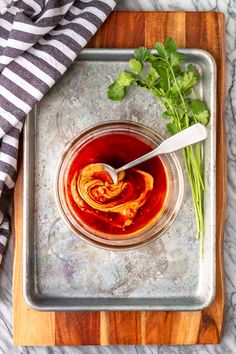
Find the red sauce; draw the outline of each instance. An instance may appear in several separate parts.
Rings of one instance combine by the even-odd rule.
[[[84,167],[90,164],[103,162],[117,168],[143,155],[152,149],[147,143],[132,135],[123,133],[119,134],[115,133],[106,135],[95,139],[89,142],[82,148],[77,156],[72,163],[65,182],[65,191],[66,199],[69,209],[86,225],[91,228],[101,232],[116,235],[123,234],[121,235],[129,234],[141,229],[149,224],[161,211],[165,202],[167,190],[167,178],[165,169],[160,158],[156,157],[137,166],[137,169],[151,174],[154,179],[153,189],[148,192],[146,202],[138,210],[130,226],[120,226],[123,222],[122,217],[119,213],[109,212],[103,212],[94,209],[86,203],[82,209],[75,202],[71,193],[71,183],[75,172],[80,173]],[[144,187],[140,174],[134,169],[126,170],[124,181],[127,182],[127,188],[119,196],[119,203],[136,199],[140,194]],[[106,180],[107,176],[102,176]]]

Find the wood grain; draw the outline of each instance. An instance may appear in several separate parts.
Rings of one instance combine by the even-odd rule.
[[[105,312],[101,320],[101,332],[104,333],[105,331],[106,341],[102,344],[117,345],[121,343],[127,345],[138,343],[142,344],[145,343],[145,328],[143,328],[143,323],[142,318],[143,312],[136,312],[132,311],[128,312],[127,311],[121,312],[116,312]],[[116,331],[118,330],[111,330],[111,328],[115,329],[119,328],[123,330]]]
[[[62,312],[60,313],[55,313],[55,345],[100,345],[100,312],[82,312],[78,313],[74,312]]]
[[[47,313],[38,312],[28,308],[22,297],[22,173],[20,172],[15,190],[15,224],[16,238],[14,268],[14,289],[13,293],[14,313],[14,344],[19,345],[73,345],[98,344],[102,345],[121,344],[176,344],[219,343],[222,329],[224,306],[223,257],[222,246],[226,209],[226,144],[224,120],[225,84],[224,15],[220,13],[150,12],[126,13],[125,12],[113,13],[89,44],[89,47],[103,47],[130,48],[144,45],[152,48],[156,41],[163,41],[169,35],[176,40],[179,47],[200,48],[207,50],[214,56],[217,64],[218,85],[217,91],[217,218],[216,239],[217,243],[216,258],[217,265],[216,296],[212,304],[206,310],[195,312],[125,312]]]
[[[13,279],[13,312],[14,334],[14,345],[55,345],[55,314],[51,312],[44,313],[35,311],[27,307],[23,297],[22,284],[22,256],[23,252],[22,231],[22,184],[23,180],[22,175],[22,160],[20,155],[17,183],[14,192],[14,218],[15,240],[14,268]]]

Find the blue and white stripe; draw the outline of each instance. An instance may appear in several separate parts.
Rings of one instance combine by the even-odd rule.
[[[12,6],[0,12],[0,208],[1,210],[1,196],[4,189],[13,189],[16,178],[19,137],[26,116],[32,108],[54,84],[68,68],[82,49],[114,8],[116,4],[116,0],[18,0],[12,2]],[[0,263],[5,249],[10,232],[9,221],[0,209]]]

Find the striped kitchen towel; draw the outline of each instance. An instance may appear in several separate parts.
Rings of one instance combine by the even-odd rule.
[[[4,189],[13,189],[16,177],[19,136],[24,122],[25,116],[61,76],[75,59],[78,54],[105,20],[115,6],[117,0],[15,0],[5,9],[0,10],[0,263],[10,232],[9,221],[1,209],[1,197]]]

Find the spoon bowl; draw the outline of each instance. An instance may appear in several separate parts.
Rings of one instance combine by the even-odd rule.
[[[111,166],[107,164],[104,163],[102,164],[104,169],[110,176],[114,184],[116,184],[118,181],[118,175],[119,171],[117,174],[117,170]]]

